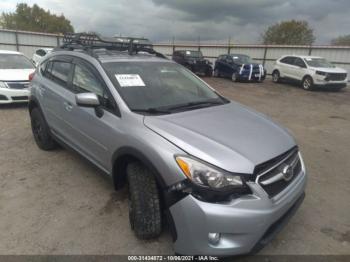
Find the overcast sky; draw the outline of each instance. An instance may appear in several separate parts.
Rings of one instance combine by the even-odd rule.
[[[339,35],[350,34],[350,0],[291,0],[287,1],[281,0],[44,0],[30,1],[22,0],[29,4],[36,3],[40,6],[57,14],[63,13],[72,23],[76,31],[96,31],[106,35],[112,35],[117,34],[148,37],[155,42],[162,42],[169,41],[174,35],[177,40],[195,40],[200,36],[202,40],[209,40],[213,42],[227,39],[230,35],[235,43],[256,43],[260,41],[260,35],[267,26],[280,21],[292,19],[302,19],[308,21],[315,32],[317,44],[327,44],[333,38]],[[13,0],[0,0],[0,11],[14,11],[17,1]]]

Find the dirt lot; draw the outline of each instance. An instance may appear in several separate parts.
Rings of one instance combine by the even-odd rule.
[[[114,193],[110,180],[74,153],[63,149],[51,152],[40,151],[34,143],[31,133],[29,119],[26,106],[0,106],[0,187],[0,254],[173,254],[171,238],[166,229],[159,239],[148,241],[139,241],[133,234],[129,227],[127,205],[127,196],[125,192]],[[267,80],[264,84],[234,83],[225,79],[205,78],[213,87],[226,96],[264,113],[289,128],[296,138],[303,153],[309,174],[309,178],[305,202],[286,228],[282,231],[272,243],[262,250],[260,254],[350,254],[350,87],[340,92],[307,92],[290,85],[274,84]]]

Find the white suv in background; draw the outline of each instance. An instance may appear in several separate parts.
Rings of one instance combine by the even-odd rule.
[[[321,57],[292,55],[283,56],[277,60],[272,73],[272,78],[274,82],[280,82],[281,79],[287,79],[299,81],[301,82],[302,86],[305,90],[311,90],[316,87],[327,87],[331,88],[335,90],[339,90],[347,86],[347,71],[344,69],[336,67],[325,59]]]
[[[18,102],[27,102],[29,94],[29,76],[35,71],[35,67],[29,59],[21,53],[13,51],[0,50],[0,104],[6,104]]]
[[[41,49],[37,49],[33,55],[32,60],[34,63],[36,67],[40,61],[48,54],[52,52],[53,48],[39,48]]]

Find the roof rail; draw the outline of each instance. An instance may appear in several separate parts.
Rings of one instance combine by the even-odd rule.
[[[92,55],[94,49],[102,49],[120,51],[127,51],[131,55],[135,54],[139,52],[146,52],[152,54],[154,54],[159,57],[166,58],[164,55],[155,51],[152,44],[149,40],[145,38],[125,37],[102,37],[95,33],[66,33],[63,37],[63,45],[60,46],[59,49],[67,49],[72,51],[78,49],[86,51]]]

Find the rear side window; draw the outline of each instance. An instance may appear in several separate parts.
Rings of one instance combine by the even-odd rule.
[[[48,67],[45,75],[47,77],[58,84],[62,86],[66,86],[68,82],[69,75],[71,68],[71,63],[60,61],[52,61]]]
[[[296,58],[294,62],[294,65],[304,68],[306,68],[306,66],[304,62],[301,58]]]
[[[285,57],[279,61],[282,63],[289,64],[293,65],[292,64],[294,63],[295,57],[294,57],[286,56],[288,57]]]
[[[37,55],[41,56],[45,56],[46,54],[46,52],[42,49],[38,49],[36,52]]]

